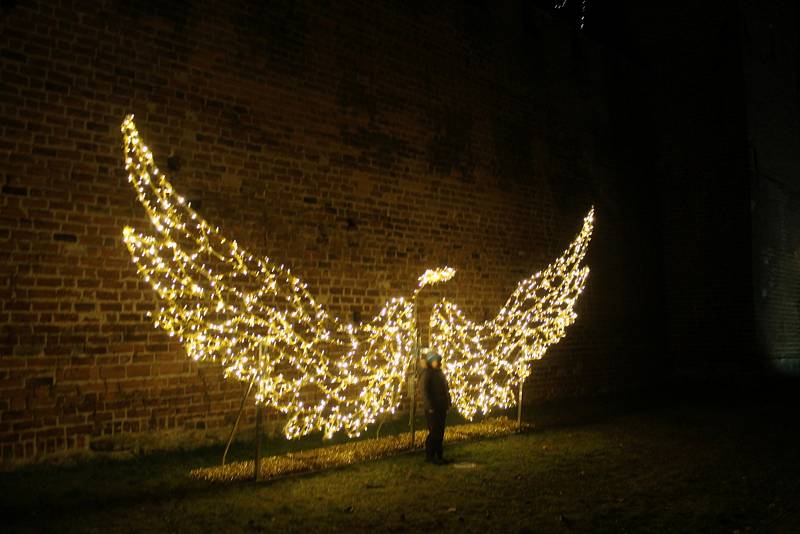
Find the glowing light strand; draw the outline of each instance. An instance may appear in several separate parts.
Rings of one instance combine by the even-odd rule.
[[[141,276],[153,287],[163,304],[154,312],[154,325],[177,337],[193,360],[217,361],[224,366],[225,374],[247,382],[255,380],[256,401],[291,416],[283,432],[289,439],[321,429],[328,437],[341,428],[354,437],[383,413],[395,411],[399,404],[415,327],[412,303],[402,298],[391,298],[376,317],[366,324],[354,326],[329,315],[309,293],[305,284],[282,265],[254,255],[221,235],[218,228],[210,225],[181,197],[154,164],[152,152],[143,144],[131,115],[122,122],[126,168],[129,180],[159,235],[147,235],[126,226],[122,237]]]
[[[391,298],[376,317],[366,324],[354,326],[329,315],[307,290],[307,286],[288,269],[265,258],[256,257],[222,235],[189,206],[154,164],[152,152],[141,141],[131,115],[123,121],[124,155],[129,180],[158,235],[142,234],[127,226],[122,236],[141,277],[153,287],[162,303],[154,315],[154,325],[177,337],[193,359],[220,362],[228,376],[256,384],[256,402],[290,415],[283,432],[290,439],[321,429],[327,438],[340,429],[355,437],[383,413],[395,411],[400,402],[407,368],[414,346],[416,296],[423,287],[450,280],[456,271],[448,267],[426,271],[420,278],[412,300]],[[431,318],[432,346],[445,355],[444,364],[457,409],[470,419],[477,411],[487,412],[494,407],[514,404],[513,388],[528,376],[530,362],[542,357],[547,348],[564,336],[566,328],[575,321],[574,305],[585,284],[588,268],[580,266],[592,234],[593,210],[586,217],[581,233],[560,258],[541,272],[521,282],[495,319],[478,325],[466,319],[456,306],[446,300],[435,306]]]
[[[496,317],[483,323],[469,321],[455,304],[445,300],[434,306],[430,320],[432,348],[444,356],[443,367],[449,382],[454,405],[466,418],[471,419],[478,411],[485,413],[496,407],[506,408],[515,404],[514,390],[530,375],[530,362],[542,358],[548,348],[564,337],[566,330],[576,319],[575,304],[585,286],[589,268],[582,264],[593,231],[594,213],[593,208],[585,218],[582,230],[561,256],[542,271],[527,279],[521,281]]]
[[[418,286],[414,293],[417,294],[420,290],[426,286],[446,282],[453,278],[456,272],[454,268],[448,267],[427,270],[418,278]]]
[[[583,29],[585,24],[585,20],[587,8],[588,0],[581,0],[580,13],[580,29]],[[554,5],[554,9],[561,9],[565,7],[567,0],[556,0]]]

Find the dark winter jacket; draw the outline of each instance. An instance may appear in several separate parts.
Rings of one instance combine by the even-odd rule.
[[[420,380],[421,388],[425,411],[445,412],[451,405],[451,400],[447,381],[441,369],[429,367],[423,370]]]

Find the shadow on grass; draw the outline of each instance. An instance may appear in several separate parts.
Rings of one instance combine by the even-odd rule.
[[[124,459],[95,458],[62,465],[34,465],[0,474],[0,492],[4,497],[0,510],[3,518],[11,524],[34,520],[45,515],[49,518],[90,512],[101,508],[105,510],[122,509],[137,505],[157,503],[166,497],[171,499],[203,496],[219,492],[219,486],[188,476],[193,469],[220,465],[224,444],[214,446],[185,450],[153,452]],[[406,417],[383,422],[378,435],[378,424],[371,425],[360,437],[351,439],[340,433],[325,441],[319,432],[290,442],[280,435],[262,436],[261,457],[275,456],[339,444],[399,434],[409,430],[409,422]],[[242,433],[243,440],[233,442],[227,458],[227,463],[252,460],[255,448],[254,436],[252,431]],[[415,421],[418,445],[426,428],[424,419],[419,418]],[[313,475],[313,471],[283,476],[259,484],[277,482],[287,478]],[[459,425],[468,422],[454,413],[448,419],[448,425]],[[252,480],[226,482],[227,488],[253,484]],[[418,449],[409,454],[420,454]],[[329,469],[339,469],[347,466],[340,466]]]
[[[798,434],[796,428],[783,428],[781,413],[793,413],[798,397],[795,382],[781,388],[770,386],[746,389],[737,385],[714,389],[702,384],[669,391],[670,395],[658,397],[641,393],[540,403],[524,406],[524,420],[533,425],[546,441],[562,439],[559,428],[578,427],[600,428],[603,436],[629,433],[638,440],[644,434],[656,444],[667,443],[689,428],[691,432],[680,438],[691,443],[706,435],[710,443],[721,433],[729,433],[732,441],[745,443],[748,438],[754,451],[760,450],[760,442],[746,437],[752,432],[762,436],[774,436],[788,442]],[[191,450],[152,453],[125,460],[95,459],[62,466],[38,465],[0,474],[0,492],[3,496],[0,512],[6,524],[37,523],[47,518],[88,515],[101,509],[107,512],[156,505],[161,501],[219,496],[219,486],[191,479],[188,474],[192,469],[220,465],[223,445]],[[342,434],[324,442],[318,434],[290,442],[280,437],[264,438],[262,448],[264,456],[304,450],[350,441]],[[229,462],[253,459],[254,443],[245,439],[234,443],[229,454]],[[395,435],[408,429],[408,418],[397,418],[382,425],[380,436]],[[376,435],[376,425],[372,425],[358,440],[371,439]],[[253,482],[227,483],[225,491],[245,487]],[[448,419],[449,426],[465,422],[453,413]],[[644,423],[630,416],[648,412]],[[417,429],[425,429],[424,419],[416,420]],[[517,416],[514,409],[497,415]],[[314,477],[313,472],[297,475],[297,478]],[[731,455],[743,451],[741,446],[730,450]],[[743,421],[750,421],[751,427],[741,428]],[[776,450],[766,449],[774,458]],[[630,464],[630,456],[626,456],[625,465]],[[767,419],[761,414],[775,414]],[[697,444],[697,451],[705,447]]]

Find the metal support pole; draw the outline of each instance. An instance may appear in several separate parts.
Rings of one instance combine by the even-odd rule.
[[[523,390],[524,383],[524,379],[522,379],[519,384],[518,399],[517,428],[518,432],[521,431],[522,417]]]
[[[254,479],[258,482],[260,479],[261,452],[262,432],[262,428],[263,406],[256,401],[256,442],[254,464]],[[258,352],[259,376],[263,369],[263,346],[259,345]]]
[[[252,379],[242,399],[239,411],[236,418],[235,423],[232,429],[230,434],[223,454],[222,461],[222,465],[225,465],[227,455],[233,439],[238,428],[242,414],[244,410],[246,401],[252,389],[255,379]]]
[[[412,364],[410,403],[410,417],[411,449],[415,447],[415,429],[416,407],[416,386],[417,370],[419,365],[420,353],[420,337],[418,319],[418,315],[417,298],[415,293],[413,301],[415,317],[415,349],[414,360]]]
[[[256,442],[254,468],[254,477],[256,481],[260,480],[261,451],[262,423],[262,419],[263,407],[257,404],[256,407]]]
[[[380,436],[380,432],[383,425],[385,421],[385,418],[381,418],[378,424],[376,431],[376,438],[377,440]]]

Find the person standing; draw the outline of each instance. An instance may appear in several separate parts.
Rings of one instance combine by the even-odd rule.
[[[426,461],[438,464],[448,463],[443,457],[443,442],[447,412],[451,405],[448,383],[441,369],[441,356],[435,352],[429,351],[426,357],[426,367],[422,372],[420,380],[426,419],[429,432],[425,442],[426,456]]]

